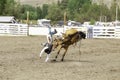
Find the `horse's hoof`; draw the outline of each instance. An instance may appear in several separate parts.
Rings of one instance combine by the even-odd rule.
[[[56,61],[56,59],[51,60],[54,61]]]
[[[62,58],[61,61],[64,61]]]

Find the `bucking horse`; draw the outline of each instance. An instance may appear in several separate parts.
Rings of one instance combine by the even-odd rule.
[[[53,44],[53,49],[56,50],[54,49],[58,48],[58,51],[56,56],[55,57],[54,61],[56,61],[57,58],[62,48],[65,50],[63,55],[62,56],[61,62],[62,61],[64,61],[64,58],[70,45],[71,45],[75,44],[81,40],[86,38],[86,34],[84,32],[76,30],[77,29],[69,29],[68,31],[67,29],[65,33],[63,33],[62,38],[58,38],[54,39]]]

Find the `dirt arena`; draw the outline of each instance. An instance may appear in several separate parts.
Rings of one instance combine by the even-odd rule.
[[[46,41],[46,38],[43,36],[31,36],[29,37],[0,37],[0,80],[120,80],[120,39],[88,39],[82,40],[81,48],[81,56],[79,55],[79,51],[78,47],[75,47],[71,46],[66,54],[64,62],[61,62],[60,60],[62,55],[62,51],[61,54],[59,56],[57,61],[55,62],[51,62],[51,61],[54,57],[56,53],[56,51],[52,52],[50,59],[47,63],[44,62],[46,57],[46,53],[42,55],[42,59],[39,59],[39,53],[42,48],[42,47],[40,44]]]

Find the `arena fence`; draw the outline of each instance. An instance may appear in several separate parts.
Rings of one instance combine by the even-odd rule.
[[[28,25],[26,24],[10,24],[0,23],[0,35],[3,36],[27,36],[28,32]]]
[[[63,35],[61,34],[65,32],[65,30],[72,28],[79,30],[77,31],[82,31],[86,33],[87,34],[87,38],[120,38],[120,26],[112,27],[104,27],[98,26],[100,27],[96,26],[98,27],[94,26],[90,27],[74,27],[76,26],[72,27],[65,26],[63,27],[53,27],[52,30],[56,29],[58,33],[55,35]],[[0,35],[3,36],[20,36],[35,35],[46,35],[48,32],[48,28],[46,27],[30,27],[26,24],[10,24],[0,23]]]
[[[120,26],[115,26],[117,27],[93,27],[93,38],[120,38]]]

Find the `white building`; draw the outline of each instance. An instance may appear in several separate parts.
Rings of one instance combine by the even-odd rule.
[[[17,22],[14,16],[0,16],[0,23],[17,23]]]

